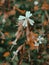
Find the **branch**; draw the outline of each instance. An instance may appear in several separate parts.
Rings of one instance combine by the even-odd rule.
[[[46,10],[45,13],[45,14],[48,19],[48,23],[49,21],[49,16]]]

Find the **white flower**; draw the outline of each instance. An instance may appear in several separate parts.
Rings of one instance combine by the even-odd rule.
[[[34,5],[38,5],[39,2],[38,1],[34,1]]]
[[[6,21],[4,17],[2,21],[4,24]]]
[[[40,43],[41,45],[44,40],[44,38],[40,36],[37,38],[37,41],[35,41],[35,46],[39,46]]]
[[[42,41],[44,41],[44,38],[40,36],[37,38],[37,41],[39,41],[39,44],[42,44]]]
[[[28,26],[28,22],[31,24],[29,25],[33,25],[34,24],[34,20],[30,19],[30,18],[32,15],[33,14],[29,12],[31,11],[26,11],[26,12],[25,16],[20,15],[18,19],[20,23],[21,21],[23,26],[23,27],[27,27]]]

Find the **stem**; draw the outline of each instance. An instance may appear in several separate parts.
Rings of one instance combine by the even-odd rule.
[[[16,56],[15,54],[12,59],[13,61]]]
[[[14,45],[12,45],[10,51],[13,49]]]
[[[0,35],[1,34],[3,39],[5,39],[5,37],[4,33],[0,31]]]
[[[28,51],[29,63],[31,61],[30,54],[30,48]]]
[[[48,19],[48,23],[49,21],[49,16],[46,10],[45,13]]]

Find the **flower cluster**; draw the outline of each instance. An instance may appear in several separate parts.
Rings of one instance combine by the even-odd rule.
[[[35,40],[35,46],[39,46],[39,44],[42,44],[44,40],[44,37],[40,36],[38,36],[37,41],[37,43]]]

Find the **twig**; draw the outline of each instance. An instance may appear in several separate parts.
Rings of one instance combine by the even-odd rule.
[[[3,39],[5,39],[5,36],[3,32],[1,30],[0,33],[1,34]]]
[[[49,16],[46,10],[45,13],[46,17],[47,15],[48,21],[49,23]]]

